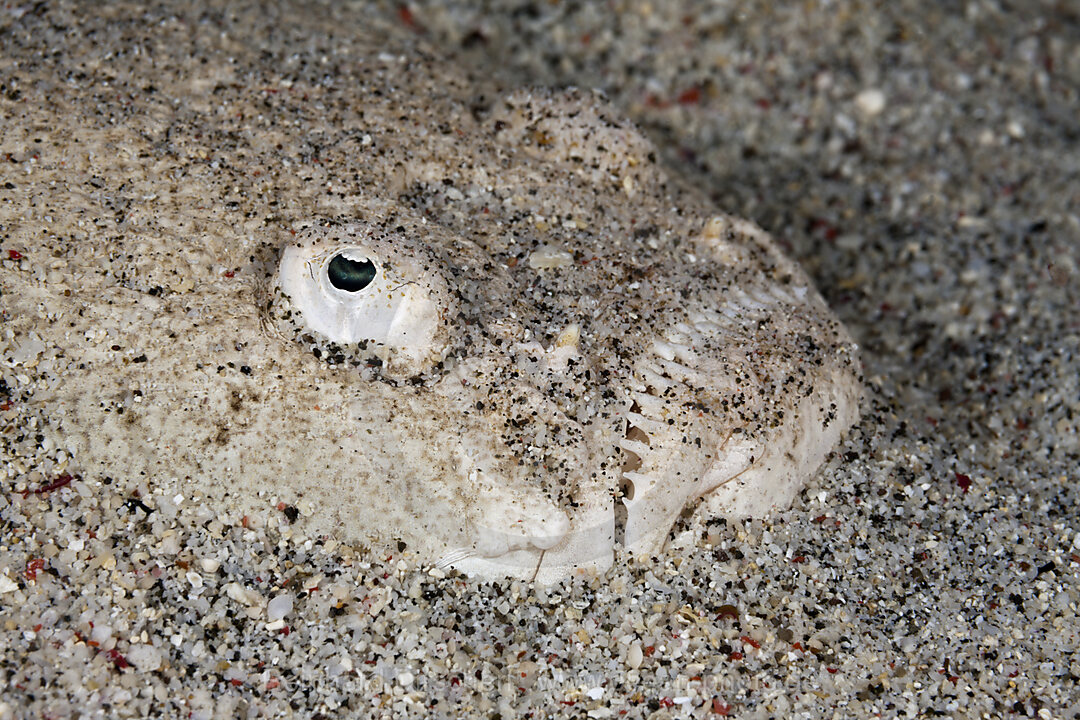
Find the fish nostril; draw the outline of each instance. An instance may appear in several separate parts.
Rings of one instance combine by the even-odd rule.
[[[352,293],[360,291],[369,285],[374,279],[377,271],[375,265],[369,260],[356,261],[348,258],[341,254],[337,254],[331,260],[327,268],[327,275],[331,284],[337,289]]]

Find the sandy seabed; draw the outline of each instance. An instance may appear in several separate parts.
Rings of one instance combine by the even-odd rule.
[[[1080,16],[1069,3],[905,2],[877,6],[859,2],[801,3],[779,11],[770,4],[493,2],[348,5],[358,24],[376,13],[425,38],[479,77],[496,68],[503,82],[601,87],[656,140],[670,165],[726,210],[762,224],[802,262],[861,345],[867,389],[863,420],[789,509],[761,522],[687,518],[679,545],[655,559],[619,557],[609,574],[539,589],[523,582],[479,583],[347,546],[290,532],[287,523],[251,527],[212,508],[132,498],[132,488],[88,482],[53,488],[24,452],[18,407],[3,403],[5,492],[0,500],[0,718],[131,717],[625,717],[1073,717],[1080,713],[1078,465],[1080,437]],[[20,90],[3,80],[19,66],[19,37],[47,4],[0,9],[0,90],[14,103]],[[275,6],[281,22],[303,24],[301,3]],[[26,157],[14,157],[0,173],[0,187],[17,176]],[[221,22],[243,24],[245,9]]]

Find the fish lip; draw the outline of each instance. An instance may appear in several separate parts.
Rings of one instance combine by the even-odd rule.
[[[567,530],[551,542],[555,535],[528,537],[526,543],[507,549],[498,555],[484,556],[474,548],[456,548],[445,553],[435,564],[439,570],[454,569],[467,575],[490,579],[511,577],[546,584],[554,583],[578,574],[602,573],[612,566],[614,559],[614,515],[612,503],[606,506],[596,505],[567,519]]]
[[[563,510],[543,515],[526,516],[509,525],[516,533],[494,527],[479,527],[474,535],[477,552],[484,557],[496,557],[523,549],[530,549],[543,552],[557,545],[566,537],[571,527],[571,521]]]

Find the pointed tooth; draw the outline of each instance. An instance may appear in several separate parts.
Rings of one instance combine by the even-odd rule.
[[[640,458],[646,457],[650,451],[650,446],[644,442],[628,439],[630,438],[621,438],[618,443],[621,448],[635,454]]]
[[[699,374],[696,370],[680,363],[673,361],[661,360],[659,364],[670,375],[683,381],[690,380],[696,380]]]
[[[767,294],[772,298],[774,302],[778,300],[783,303],[791,304],[795,304],[793,297],[782,287],[777,285],[775,286],[771,286],[767,289],[763,288],[762,292]]]
[[[638,393],[633,393],[631,396],[641,409],[642,415],[656,417],[662,415],[665,405],[665,401],[649,393],[643,391]]]
[[[693,338],[697,333],[692,325],[681,321],[674,324],[674,329],[683,334],[688,338]],[[691,324],[693,321],[691,318]]]
[[[654,353],[666,360],[673,360],[675,356],[675,351],[672,345],[669,343],[658,340],[654,340],[652,344],[651,348]]]
[[[628,412],[627,419],[632,426],[637,428],[650,435],[663,430],[664,426],[662,422],[648,418],[638,413]]]
[[[700,308],[692,312],[689,316],[690,323],[696,328],[698,327],[699,323],[715,323],[719,321],[719,316],[717,312],[710,308]]]
[[[750,300],[760,305],[762,309],[767,309],[772,307],[776,302],[776,297],[770,292],[768,288],[762,287],[755,287],[746,292]]]
[[[696,365],[700,358],[698,353],[688,346],[678,345],[680,346],[674,346],[676,356],[682,364],[689,366]]]
[[[663,481],[655,475],[633,471],[627,471],[622,475],[634,484],[634,500],[624,500],[628,505],[632,505],[637,502],[645,498],[648,493]]]
[[[648,384],[653,386],[661,391],[666,390],[674,385],[673,382],[665,378],[657,371],[647,366],[640,368],[640,373],[644,381]]]
[[[714,336],[718,334],[726,334],[731,328],[731,320],[727,317],[710,311],[709,313],[700,315],[693,320],[695,329],[699,334],[707,336]]]
[[[756,313],[766,309],[767,306],[755,300],[744,291],[739,288],[734,288],[732,294],[735,304],[746,310]]]
[[[677,325],[667,328],[664,332],[664,337],[668,342],[685,344],[690,343],[696,334],[691,326],[679,322]]]
[[[703,325],[701,329],[703,334],[704,335],[711,339],[732,337],[736,333],[733,333],[731,328],[709,323],[708,327]]]

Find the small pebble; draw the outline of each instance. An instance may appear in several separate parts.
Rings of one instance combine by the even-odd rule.
[[[282,593],[271,599],[267,604],[267,620],[270,622],[281,620],[292,612],[294,600],[292,594],[286,593]]]
[[[572,265],[573,261],[573,257],[570,253],[560,249],[548,246],[543,246],[530,254],[528,260],[530,267],[537,269],[554,269],[566,267]]]
[[[144,673],[157,670],[161,667],[162,661],[162,656],[160,651],[152,645],[146,644],[133,644],[127,650],[125,656],[127,661],[134,665],[137,670]]]
[[[856,107],[864,116],[872,118],[880,114],[884,109],[886,105],[886,96],[880,89],[874,88],[870,88],[860,92],[855,99],[855,103]]]

